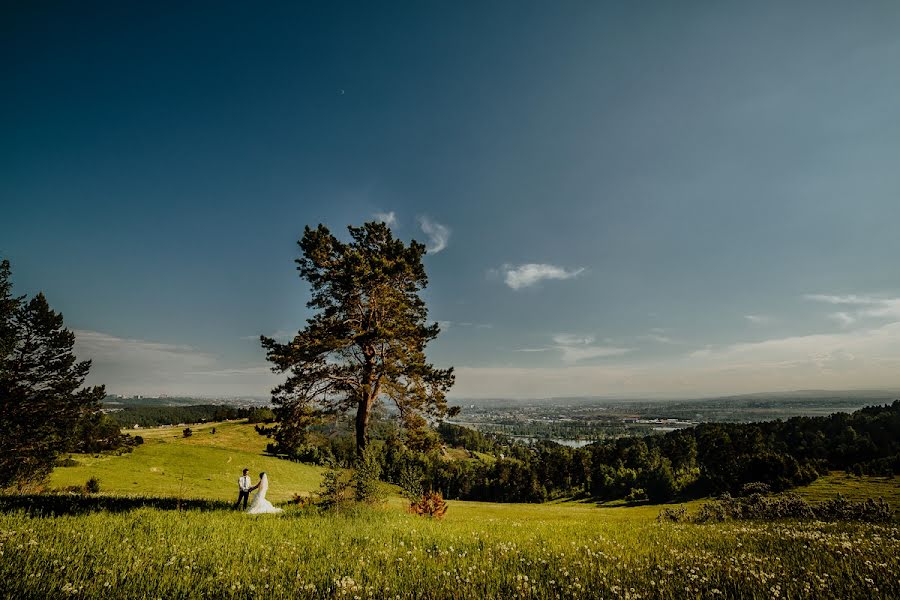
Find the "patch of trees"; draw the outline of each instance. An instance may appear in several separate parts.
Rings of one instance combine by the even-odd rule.
[[[759,490],[782,491],[811,481],[832,469],[863,473],[900,474],[900,400],[891,405],[867,408],[851,414],[840,413],[824,417],[800,417],[782,421],[734,424],[703,424],[696,427],[640,438],[621,438],[574,449],[547,441],[526,444],[456,425],[440,424],[434,432],[441,437],[424,450],[407,445],[407,434],[385,417],[372,423],[370,449],[384,480],[406,487],[413,472],[422,489],[440,491],[445,498],[507,502],[539,502],[558,497],[589,497],[594,499],[663,502],[725,493],[749,494]],[[289,455],[296,460],[321,464],[334,461],[349,467],[354,463],[355,448],[352,424],[342,426],[319,427],[307,433],[306,442]]]
[[[62,453],[83,449],[96,450],[122,446],[126,439],[112,430],[100,412],[100,402],[105,395],[103,386],[85,387],[84,383],[90,369],[91,361],[78,361],[74,353],[75,334],[64,327],[62,314],[53,311],[42,292],[31,298],[13,295],[10,262],[4,259],[0,264],[0,488],[40,481],[48,475]]]
[[[253,416],[265,417],[264,410],[271,416],[271,409],[249,408],[244,408],[222,405],[162,406],[129,406],[119,411],[108,413],[108,417],[118,426],[128,428],[138,425],[142,427],[154,427],[167,425],[188,424],[239,419],[247,419]],[[261,422],[257,420],[252,422]]]

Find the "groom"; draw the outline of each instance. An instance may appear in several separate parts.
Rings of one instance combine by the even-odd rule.
[[[249,469],[245,468],[242,475],[238,480],[239,488],[239,495],[237,500],[234,505],[236,509],[241,503],[243,500],[243,508],[246,509],[250,492],[258,486],[251,486],[251,480],[248,475]]]

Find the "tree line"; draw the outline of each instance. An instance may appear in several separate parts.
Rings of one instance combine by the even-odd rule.
[[[889,475],[900,474],[900,399],[889,405],[869,407],[855,412],[755,423],[704,423],[693,428],[635,438],[631,437],[599,442],[580,448],[570,448],[546,440],[528,444],[495,434],[485,434],[463,426],[442,424],[424,438],[412,438],[388,418],[374,423],[368,452],[378,463],[383,480],[402,485],[413,476],[424,488],[442,492],[445,498],[505,502],[540,502],[561,497],[662,502],[728,493],[740,494],[760,483],[774,491],[783,491],[812,481],[833,469],[862,474]],[[352,467],[356,453],[349,427],[330,426],[311,431],[305,443],[293,449],[270,443],[269,451],[296,460],[325,464],[333,462]]]
[[[182,424],[189,424],[240,419],[247,419],[252,423],[256,423],[271,419],[273,415],[271,409],[260,407],[237,407],[226,405],[201,405],[183,406],[135,405],[108,413],[108,417],[120,427],[129,428],[136,426],[145,427],[153,427]]]

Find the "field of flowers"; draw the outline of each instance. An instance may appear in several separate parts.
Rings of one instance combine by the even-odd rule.
[[[227,510],[164,510],[152,508],[62,516],[38,516],[7,508],[0,515],[0,596],[11,598],[97,597],[102,598],[513,598],[799,598],[900,598],[900,526],[857,524],[727,522],[707,525],[656,522],[648,510],[570,505],[497,505],[455,502],[442,522],[406,514],[396,506],[360,509],[343,514],[319,514],[311,509],[289,508],[285,515],[252,517]]]

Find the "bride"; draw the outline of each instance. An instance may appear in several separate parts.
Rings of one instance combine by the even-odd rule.
[[[268,488],[268,483],[267,474],[263,471],[260,475],[260,480],[256,487],[258,488],[256,494],[247,510],[247,514],[253,514],[282,513],[283,510],[274,506],[266,499],[266,495]]]

